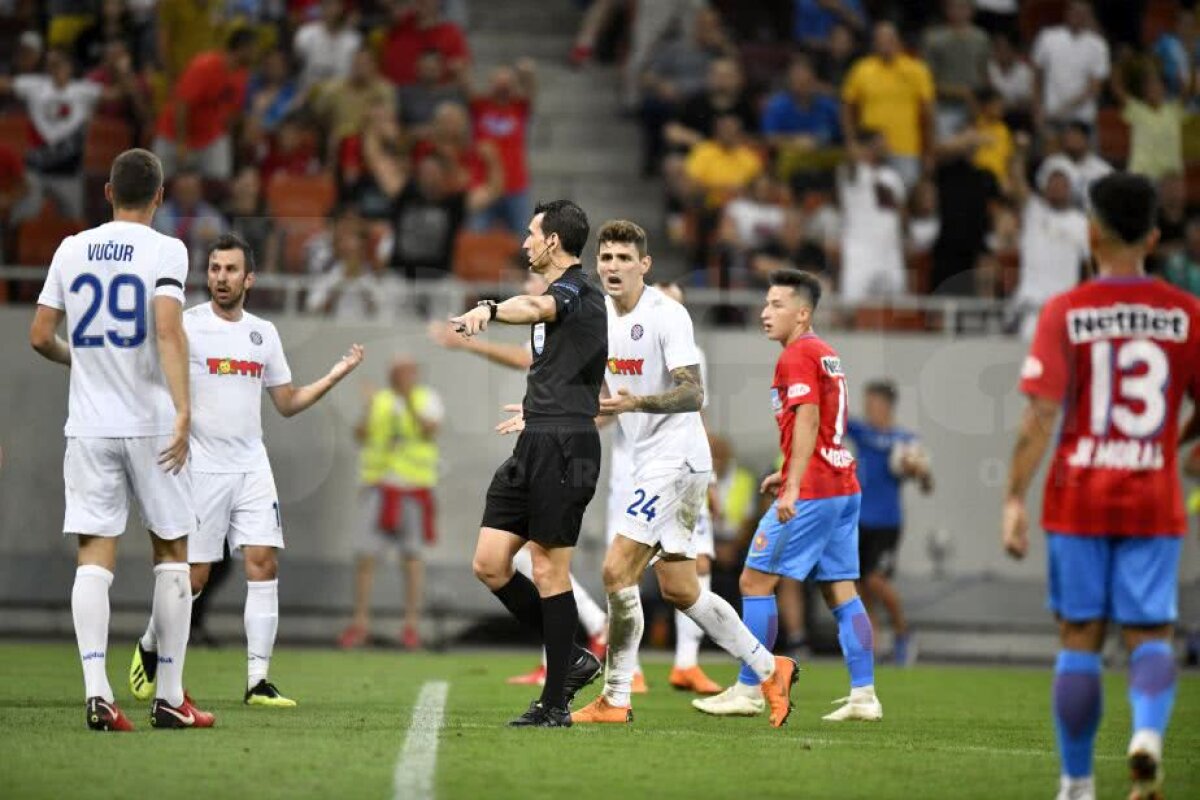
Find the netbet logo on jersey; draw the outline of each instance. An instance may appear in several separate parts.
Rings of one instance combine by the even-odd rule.
[[[257,362],[226,358],[207,358],[207,364],[211,375],[240,375],[255,378],[261,378],[265,364]]]
[[[639,376],[643,374],[644,359],[631,359],[609,358],[607,364],[609,372],[615,375]]]

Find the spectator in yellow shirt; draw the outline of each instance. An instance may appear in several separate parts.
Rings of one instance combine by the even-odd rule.
[[[717,209],[760,174],[763,169],[762,155],[745,141],[741,119],[737,114],[724,114],[716,118],[714,125],[714,138],[700,142],[692,149],[685,164],[685,175],[697,192],[703,195],[707,209]]]
[[[1130,154],[1127,171],[1144,175],[1157,182],[1165,175],[1184,172],[1183,129],[1188,117],[1187,104],[1191,95],[1191,84],[1184,84],[1182,98],[1174,100],[1168,98],[1164,82],[1156,67],[1146,68],[1142,80],[1142,100],[1125,91],[1122,68],[1113,71],[1112,87],[1114,95],[1122,105],[1122,118],[1130,127]]]
[[[973,126],[980,137],[973,159],[974,166],[992,172],[1000,186],[1007,191],[1008,185],[1009,167],[1014,151],[1012,134],[1004,120],[1004,102],[998,92],[990,88],[985,88],[976,93],[976,105],[978,113]]]
[[[875,129],[882,133],[892,155],[892,163],[910,189],[915,185],[921,174],[923,162],[930,159],[934,140],[932,133],[934,86],[930,71],[924,62],[902,52],[900,39],[894,24],[884,22],[876,25],[874,31],[874,53],[855,62],[842,87],[842,130],[846,140],[853,140],[859,127]]]

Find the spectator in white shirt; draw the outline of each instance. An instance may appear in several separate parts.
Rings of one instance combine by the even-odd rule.
[[[1039,110],[1043,123],[1059,123],[1076,120],[1094,124],[1097,116],[1097,99],[1110,71],[1110,57],[1108,45],[1103,38],[1092,30],[1091,5],[1083,0],[1072,0],[1068,6],[1065,25],[1045,29],[1038,36],[1033,46],[1032,59],[1039,71]]]
[[[1032,131],[1032,111],[1035,94],[1035,76],[1033,68],[1019,55],[1014,36],[1001,32],[992,38],[990,57],[987,66],[988,79],[991,86],[1000,96],[1004,105],[1006,123],[1010,129]]]
[[[880,132],[861,128],[848,150],[852,160],[839,168],[837,184],[842,216],[841,247],[841,291],[843,299],[853,302],[873,296],[904,293],[907,288],[904,261],[903,211],[906,200],[905,185],[899,173],[888,164],[886,144]]]
[[[376,265],[370,257],[368,232],[361,218],[346,216],[334,229],[333,251],[334,261],[331,267],[312,283],[306,302],[306,311],[326,314],[338,322],[352,322],[375,317],[383,304],[383,285]]]
[[[762,173],[723,209],[718,233],[719,239],[735,273],[746,273],[751,267],[751,263],[756,252],[778,244],[788,220],[787,211],[779,199],[778,187],[767,174]]]
[[[1065,125],[1060,138],[1062,154],[1069,160],[1074,171],[1073,180],[1074,201],[1082,208],[1086,206],[1087,192],[1091,184],[1112,172],[1114,168],[1095,152],[1092,146],[1092,130],[1087,124],[1080,122],[1072,122]]]
[[[1018,312],[1022,314],[1021,331],[1026,338],[1030,338],[1036,327],[1037,314],[1032,312],[1054,296],[1075,286],[1079,281],[1090,254],[1087,216],[1073,202],[1073,174],[1068,161],[1058,157],[1047,159],[1039,170],[1037,178],[1038,192],[1031,191],[1025,176],[1025,152],[1023,146],[1014,161],[1010,179],[1014,196],[1021,207],[1020,274],[1015,296]]]
[[[321,19],[305,24],[296,32],[293,44],[294,53],[301,66],[300,87],[302,92],[325,80],[346,78],[350,73],[353,60],[362,43],[362,35],[349,25],[343,0],[324,0],[321,7]]]

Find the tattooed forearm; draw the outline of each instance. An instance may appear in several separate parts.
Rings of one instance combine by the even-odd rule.
[[[704,394],[699,365],[691,365],[672,370],[671,375],[674,381],[674,387],[665,393],[638,397],[637,410],[641,412],[664,414],[698,411],[703,407]]]

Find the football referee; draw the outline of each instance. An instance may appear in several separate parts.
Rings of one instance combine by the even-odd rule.
[[[549,285],[542,295],[519,295],[498,304],[487,301],[452,321],[462,335],[473,336],[485,330],[490,321],[530,325],[532,358],[521,415],[497,427],[502,432],[521,432],[511,457],[499,467],[490,485],[473,563],[474,573],[522,624],[540,633],[546,653],[546,678],[541,697],[520,717],[509,723],[514,726],[570,727],[569,705],[576,692],[601,674],[600,660],[575,643],[577,612],[570,579],[570,562],[585,510],[595,491],[601,463],[601,447],[594,421],[607,357],[607,318],[603,291],[586,276],[579,261],[590,230],[585,212],[572,201],[558,200],[537,206],[523,246],[532,271],[541,274]],[[529,541],[534,580],[514,571],[513,558]]]

